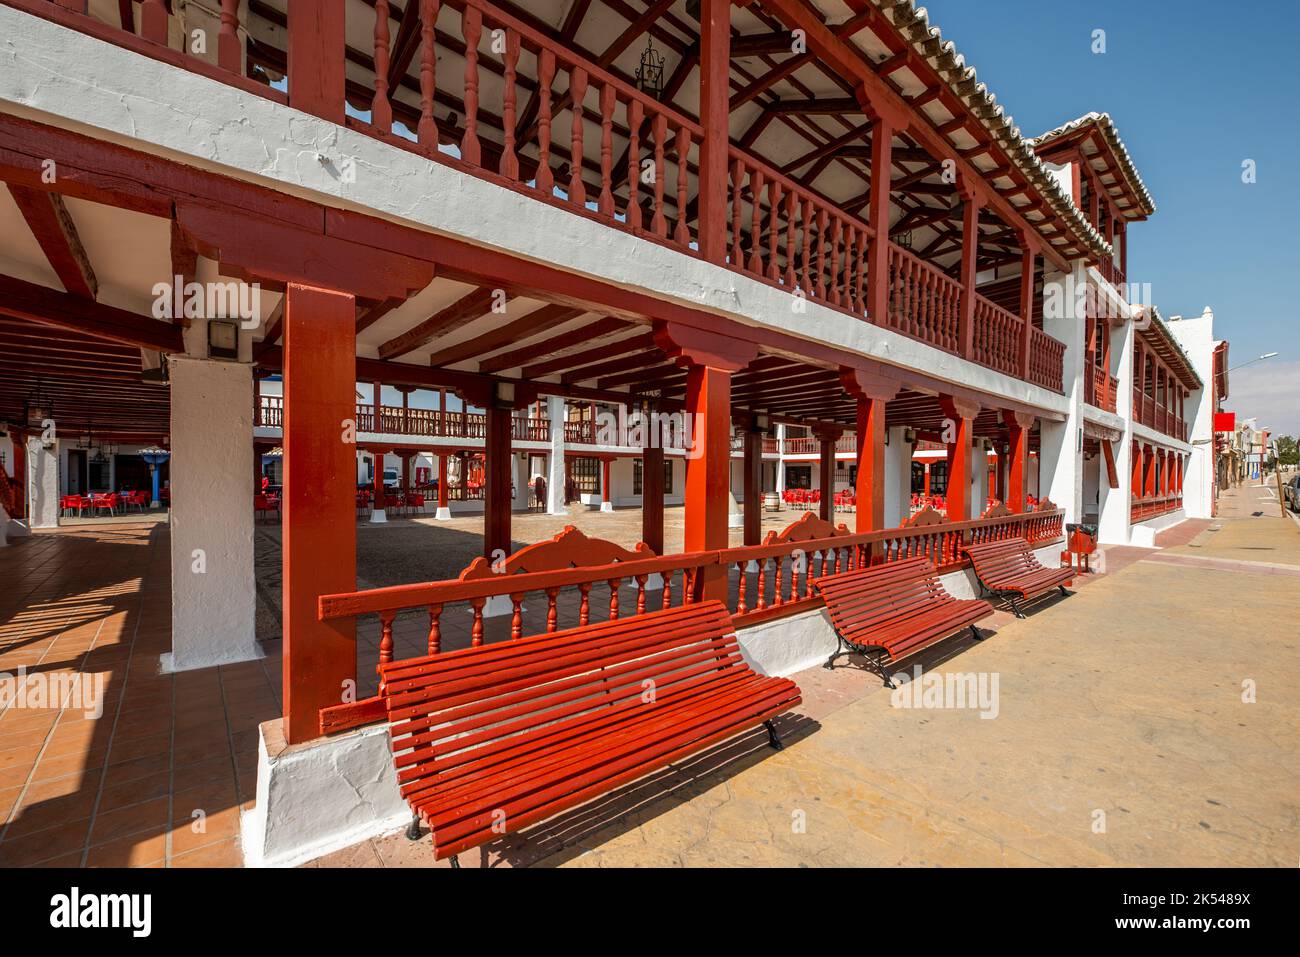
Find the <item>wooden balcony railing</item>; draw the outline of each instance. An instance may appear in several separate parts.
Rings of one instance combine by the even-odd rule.
[[[865,222],[844,212],[837,205],[797,184],[768,165],[732,147],[731,152],[729,217],[730,229],[729,262],[733,269],[778,285],[807,298],[865,318],[868,312],[865,297],[867,247],[873,232]]]
[[[1134,420],[1161,433],[1184,441],[1188,441],[1187,422],[1174,411],[1160,406],[1155,398],[1144,393],[1135,385],[1133,392],[1133,414]]]
[[[945,573],[968,565],[960,552],[964,544],[1022,537],[1039,547],[1061,539],[1064,511],[1058,510],[911,528],[889,529],[857,534],[842,531],[829,537],[782,541],[722,550],[656,556],[642,545],[634,552],[577,534],[580,544],[564,551],[563,567],[548,570],[499,574],[485,571],[480,558],[456,579],[319,596],[317,613],[322,621],[375,615],[379,619],[378,665],[394,659],[394,625],[399,614],[418,614],[428,637],[421,650],[434,655],[442,652],[442,623],[450,605],[466,605],[471,613],[470,644],[477,647],[485,642],[485,607],[489,598],[505,596],[511,602],[510,638],[522,637],[524,598],[534,594],[545,609],[546,632],[558,630],[561,590],[577,589],[579,625],[590,622],[598,595],[610,621],[693,601],[699,570],[716,565],[731,571],[727,603],[737,627],[745,627],[819,606],[809,578],[868,564],[877,565],[926,555]],[[383,719],[382,701],[374,695],[355,702],[321,710],[321,733],[332,733]],[[621,558],[599,565],[571,567],[569,555],[573,550],[583,554],[617,554]],[[527,547],[535,549],[562,544],[564,537],[576,533],[571,528],[551,542]],[[657,593],[647,588],[650,575],[660,576],[664,587]],[[632,595],[621,592],[623,585],[632,585]]]
[[[1030,331],[1029,381],[1048,389],[1062,392],[1065,344],[1035,327]]]
[[[1111,259],[1106,257],[1102,257],[1098,264],[1098,270],[1106,280],[1118,289],[1125,284],[1125,277],[1124,273],[1116,263]]]
[[[888,310],[883,325],[905,335],[956,354],[960,348],[960,327],[962,286],[936,267],[891,242],[889,253],[890,294]]]
[[[1177,492],[1134,500],[1131,504],[1131,523],[1135,524],[1144,521],[1181,509],[1183,505],[1181,492]]]
[[[974,309],[973,340],[973,359],[980,364],[1013,377],[1019,376],[1020,371],[1021,340],[1024,324],[1019,317],[976,293]]]
[[[1107,370],[1099,366],[1092,366],[1090,370],[1091,374],[1085,378],[1085,401],[1097,408],[1113,413],[1117,412],[1117,396],[1119,385],[1118,378],[1109,374]]]
[[[361,432],[436,438],[484,438],[486,433],[486,416],[481,413],[476,413],[382,406],[377,427],[374,406],[368,404],[356,404],[356,428]],[[550,424],[548,419],[540,417],[516,417],[512,424],[513,438],[518,441],[549,442]],[[283,428],[283,398],[279,396],[261,396],[256,422],[259,427]]]

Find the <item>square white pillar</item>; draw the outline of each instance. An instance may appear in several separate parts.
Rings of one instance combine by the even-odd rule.
[[[546,401],[549,424],[551,450],[548,459],[547,500],[547,513],[551,515],[567,515],[568,510],[564,502],[565,468],[564,443],[565,401],[563,397],[548,396]]]
[[[1083,492],[1082,469],[1082,398],[1085,318],[1083,312],[1083,292],[1086,281],[1086,268],[1078,264],[1071,273],[1049,273],[1044,280],[1043,307],[1044,331],[1065,344],[1063,364],[1063,390],[1069,401],[1066,419],[1060,422],[1041,420],[1040,493],[1065,510],[1065,522],[1081,521]]]
[[[178,357],[171,362],[171,438],[172,652],[164,657],[163,670],[180,671],[254,659],[263,656],[255,632],[256,601],[253,538],[252,370],[250,365]]]
[[[884,525],[888,528],[898,527],[910,513],[912,446],[904,441],[905,427],[894,427],[887,430],[888,440],[885,450],[884,476],[885,482],[884,505]]]
[[[1124,429],[1119,440],[1113,444],[1118,484],[1117,488],[1110,488],[1104,459],[1100,468],[1098,541],[1104,544],[1127,544],[1129,540],[1131,511],[1132,430],[1133,410],[1132,393],[1134,346],[1134,327],[1132,322],[1127,321],[1111,333],[1111,350],[1119,359],[1115,373],[1119,383],[1116,401],[1116,413],[1124,422]]]
[[[59,508],[59,456],[56,441],[52,441],[48,450],[39,435],[26,439],[26,486],[29,503],[29,519],[31,528],[58,528]]]

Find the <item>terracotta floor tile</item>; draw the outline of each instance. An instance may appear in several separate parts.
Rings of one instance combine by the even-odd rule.
[[[147,832],[121,838],[96,846],[91,847],[87,856],[86,865],[90,867],[131,867],[146,866],[164,861],[166,854],[166,835],[161,833],[153,834]]]
[[[195,810],[199,810],[209,815],[237,805],[238,799],[235,783],[231,778],[223,780],[216,780],[174,792],[172,803],[173,820],[177,822],[190,820]]]
[[[65,824],[0,842],[0,867],[15,867],[32,865],[53,857],[71,854],[84,846],[89,825],[89,820]]]
[[[213,781],[233,781],[235,773],[235,765],[231,755],[217,755],[200,762],[176,768],[174,772],[174,787],[178,792],[193,787]]]
[[[174,856],[220,841],[239,836],[240,830],[239,809],[232,806],[220,811],[207,814],[200,822],[198,819],[174,824],[172,831],[172,852]],[[201,824],[201,830],[194,829]]]
[[[99,811],[105,812],[165,796],[170,792],[170,772],[161,771],[144,777],[114,785],[103,790],[100,800]]]
[[[38,831],[64,824],[88,820],[94,806],[94,795],[86,790],[72,794],[54,798],[33,800],[25,799],[14,814],[6,832],[6,839],[13,839]]]
[[[91,845],[99,845],[123,836],[148,830],[161,831],[167,822],[169,800],[165,796],[98,814],[95,819],[91,832]]]
[[[237,837],[223,841],[214,843],[180,855],[175,855],[170,858],[170,865],[174,867],[198,867],[237,868],[243,866],[242,852]]]
[[[70,774],[97,775],[103,760],[94,755],[85,755],[71,754],[61,757],[43,757],[36,766],[32,779],[38,781],[62,777]]]
[[[157,754],[120,763],[111,763],[107,769],[105,787],[112,787],[125,782],[139,779],[170,768],[170,754]]]

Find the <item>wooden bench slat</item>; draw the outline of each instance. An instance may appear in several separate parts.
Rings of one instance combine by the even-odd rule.
[[[900,562],[853,570],[814,580],[814,585],[823,597],[842,644],[862,653],[878,648],[883,652],[883,659],[892,662],[908,656],[973,624],[993,611],[987,601],[955,598],[945,590],[932,563],[923,557]],[[884,670],[881,657],[871,659],[888,684],[893,684]],[[838,649],[825,666],[830,667],[842,651]]]
[[[518,830],[763,722],[800,702],[799,690],[792,681],[759,675],[746,666],[725,607],[719,602],[703,602],[625,619],[380,666],[379,672],[402,794],[432,828],[435,857],[446,857],[501,836],[499,813],[505,813],[505,832]],[[644,697],[648,682],[653,682],[653,700]]]
[[[1018,538],[965,546],[963,550],[971,560],[973,569],[983,588],[988,592],[1008,599],[1017,617],[1023,617],[1015,600],[1016,595],[1027,601],[1072,583],[1073,568],[1049,568],[1041,564],[1033,554],[1032,547],[1026,539]]]

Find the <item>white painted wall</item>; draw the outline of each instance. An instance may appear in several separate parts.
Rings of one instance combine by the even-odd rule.
[[[59,506],[59,457],[57,440],[48,450],[38,437],[28,437],[26,444],[27,493],[29,502],[28,515],[32,528],[58,528]]]
[[[171,362],[171,432],[172,651],[163,667],[178,671],[248,660],[262,656],[255,638],[255,596],[252,495],[253,491],[251,367],[245,364],[176,357]]]
[[[1110,489],[1106,480],[1101,481],[1098,529],[1098,541],[1103,544],[1127,544],[1130,535],[1132,464],[1132,423],[1133,399],[1132,394],[1135,347],[1135,330],[1132,322],[1126,321],[1119,327],[1111,330],[1111,355],[1118,358],[1115,375],[1119,381],[1116,406],[1117,416],[1122,424],[1121,438],[1114,446],[1119,485],[1117,489]]]
[[[1083,495],[1081,446],[1082,434],[1084,317],[1080,312],[1078,291],[1086,280],[1084,267],[1078,265],[1071,273],[1049,272],[1044,276],[1043,327],[1046,333],[1064,342],[1066,346],[1063,367],[1064,390],[1068,405],[1065,422],[1041,420],[1040,487],[1053,503],[1065,509],[1065,522],[1080,522]]]
[[[1185,409],[1189,421],[1190,457],[1184,478],[1184,510],[1189,518],[1211,518],[1213,511],[1215,475],[1214,471],[1213,392],[1213,353],[1216,342],[1213,330],[1214,314],[1207,306],[1201,316],[1189,318],[1174,317],[1168,321],[1167,328],[1183,348],[1204,385],[1189,396]]]
[[[897,527],[907,518],[910,512],[912,446],[904,441],[905,427],[893,427],[888,430],[889,440],[885,450],[884,477],[885,483],[884,506],[884,527]]]

